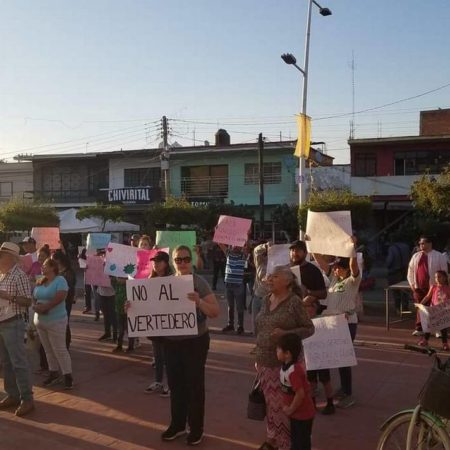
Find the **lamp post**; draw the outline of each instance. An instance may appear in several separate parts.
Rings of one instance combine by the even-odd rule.
[[[303,77],[302,102],[302,108],[301,113],[306,116],[307,108],[307,98],[308,80],[309,58],[310,34],[312,11],[312,6],[313,4],[319,8],[319,13],[324,17],[332,15],[331,9],[323,8],[319,3],[314,0],[308,0],[308,5],[305,42],[304,61],[303,68],[297,65],[296,58],[291,53],[282,54],[281,57],[286,64],[292,65],[302,73]],[[299,158],[299,207],[306,201],[306,187],[304,174],[305,172],[305,159],[302,157]],[[300,238],[302,238],[302,232],[300,229]]]

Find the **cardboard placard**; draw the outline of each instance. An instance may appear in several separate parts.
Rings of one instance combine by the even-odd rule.
[[[31,231],[31,237],[35,238],[37,249],[43,245],[48,244],[51,250],[55,250],[60,248],[60,231],[58,227],[33,227]]]
[[[430,307],[420,304],[414,304],[419,310],[419,314],[421,319],[421,323],[423,331],[433,333],[450,327],[450,302],[445,302],[437,305],[430,306]]]
[[[213,239],[214,242],[239,247],[243,247],[248,239],[248,234],[253,220],[230,216],[222,215],[219,218],[215,231]]]
[[[109,243],[106,249],[105,269],[104,267],[105,274],[121,278],[134,277],[137,271],[137,256],[138,248],[121,244]]]
[[[107,245],[111,242],[111,234],[109,233],[89,233],[87,237],[86,248],[88,250],[106,249]]]
[[[105,287],[111,287],[110,277],[104,273],[104,269],[105,261],[102,256],[92,255],[88,255],[86,261],[85,284],[94,286]]]
[[[127,298],[130,303],[127,313],[128,317],[128,333],[129,337],[197,335],[198,331],[196,310],[195,303],[187,299],[187,294],[194,291],[193,275],[185,275],[128,280],[126,284],[127,292]]]
[[[276,266],[286,266],[290,264],[290,259],[289,250],[290,244],[278,244],[269,246],[267,252],[268,256],[267,265],[267,274],[271,274]]]

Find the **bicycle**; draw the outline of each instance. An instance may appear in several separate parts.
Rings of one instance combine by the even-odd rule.
[[[449,412],[450,396],[450,374],[442,371],[445,366],[436,354],[435,350],[425,347],[420,347],[406,344],[405,349],[423,353],[434,357],[437,368],[433,367],[430,377],[422,390],[419,404],[415,408],[398,412],[385,421],[381,427],[382,434],[378,442],[377,450],[450,450],[450,416]],[[442,398],[437,398],[437,413],[435,407],[429,405],[431,400],[436,398],[436,393],[432,392],[428,395],[427,388],[433,384],[432,379],[437,373],[439,377],[443,376],[446,382],[442,389],[446,392]],[[443,383],[439,383],[438,388],[442,388]],[[436,370],[441,371],[440,375]]]

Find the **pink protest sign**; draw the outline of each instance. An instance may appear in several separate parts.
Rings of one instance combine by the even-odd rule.
[[[45,244],[49,245],[50,249],[54,250],[60,248],[60,231],[58,227],[33,227],[31,231],[31,235],[35,240],[37,244],[37,248]]]
[[[248,232],[251,226],[252,220],[230,216],[221,215],[215,230],[213,241],[219,243],[240,247],[244,246],[248,238]]]
[[[103,257],[95,255],[88,255],[86,261],[85,284],[88,284],[96,286],[109,287],[111,286],[110,277],[104,273],[104,261]]]
[[[142,249],[138,249],[137,254],[137,271],[134,277],[136,279],[141,279],[149,277],[153,269],[153,261],[149,260],[155,256],[157,252],[162,251],[169,254],[169,248],[163,248],[161,249],[154,249],[148,250]]]

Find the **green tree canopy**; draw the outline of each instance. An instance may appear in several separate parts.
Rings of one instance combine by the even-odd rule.
[[[98,204],[94,206],[83,207],[78,210],[76,214],[77,219],[81,220],[94,217],[100,219],[102,222],[102,230],[104,230],[107,221],[118,222],[122,221],[124,216],[124,210],[122,206],[116,205],[106,205]]]
[[[411,188],[411,194],[415,207],[423,213],[427,215],[434,215],[437,219],[448,220],[450,219],[450,164],[445,167],[440,175],[436,178],[425,175],[413,184]]]
[[[333,211],[350,210],[351,214],[353,227],[357,229],[363,229],[369,226],[372,210],[372,203],[369,197],[361,197],[354,194],[349,190],[324,190],[322,191],[314,191],[310,193],[308,201],[299,208],[299,220],[301,229],[306,231],[307,211],[310,210],[316,212],[326,212]]]
[[[34,227],[50,227],[59,226],[59,218],[54,207],[44,205],[39,203],[20,199],[13,199],[0,207],[0,231],[7,233],[14,231],[29,231]]]

